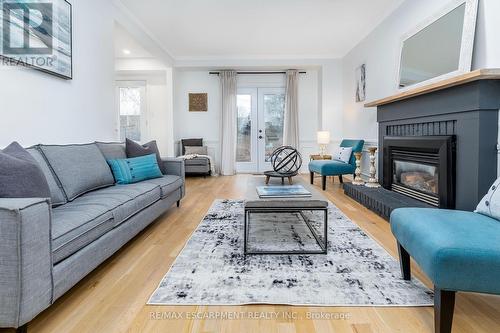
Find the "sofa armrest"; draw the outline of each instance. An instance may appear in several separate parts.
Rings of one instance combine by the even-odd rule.
[[[51,236],[51,211],[49,199],[35,198],[7,199],[1,198],[0,203],[0,327],[19,327],[28,322],[51,304],[53,288],[52,271]]]
[[[182,178],[183,182],[182,191],[182,196],[184,196],[185,192],[185,163],[184,159],[180,158],[162,158],[164,168],[167,174],[172,175],[176,175]]]

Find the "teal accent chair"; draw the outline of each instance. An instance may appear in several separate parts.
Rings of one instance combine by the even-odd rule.
[[[353,176],[356,168],[355,161],[356,161],[354,153],[362,151],[364,144],[364,140],[354,140],[346,139],[341,142],[340,147],[353,147],[353,153],[348,164],[340,161],[334,160],[317,160],[309,162],[310,180],[312,185],[314,181],[314,177],[315,173],[320,174],[322,178],[322,189],[326,191],[326,180],[328,176],[338,176],[341,183],[343,183],[342,175],[352,174]]]
[[[500,295],[500,221],[477,213],[461,211],[420,208],[401,208],[393,211],[390,220],[392,232],[397,239],[402,275],[405,280],[411,280],[410,263],[410,255],[423,271],[432,281],[434,285],[434,317],[436,333],[451,333],[455,299],[455,295],[457,291],[493,294]]]

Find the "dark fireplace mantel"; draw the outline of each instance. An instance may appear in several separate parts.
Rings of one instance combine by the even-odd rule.
[[[500,108],[500,80],[486,79],[466,83],[423,94],[378,105],[377,118],[379,125],[379,146],[383,148],[385,139],[439,136],[453,136],[456,141],[456,184],[454,198],[455,208],[463,210],[473,210],[482,197],[497,177],[497,164],[498,112]],[[385,168],[383,155],[384,149],[379,149],[379,180],[383,185]]]

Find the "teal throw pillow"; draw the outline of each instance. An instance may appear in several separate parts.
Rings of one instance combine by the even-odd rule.
[[[139,182],[144,180],[162,177],[162,173],[159,167],[155,154],[152,154],[133,158],[124,159],[106,160],[110,166],[116,182],[118,184],[129,184]]]

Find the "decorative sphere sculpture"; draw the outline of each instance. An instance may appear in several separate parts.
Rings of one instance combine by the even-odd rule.
[[[298,150],[290,146],[283,146],[278,148],[272,153],[271,157],[271,161],[274,171],[280,174],[285,175],[297,174],[300,169],[302,165],[302,157]]]

